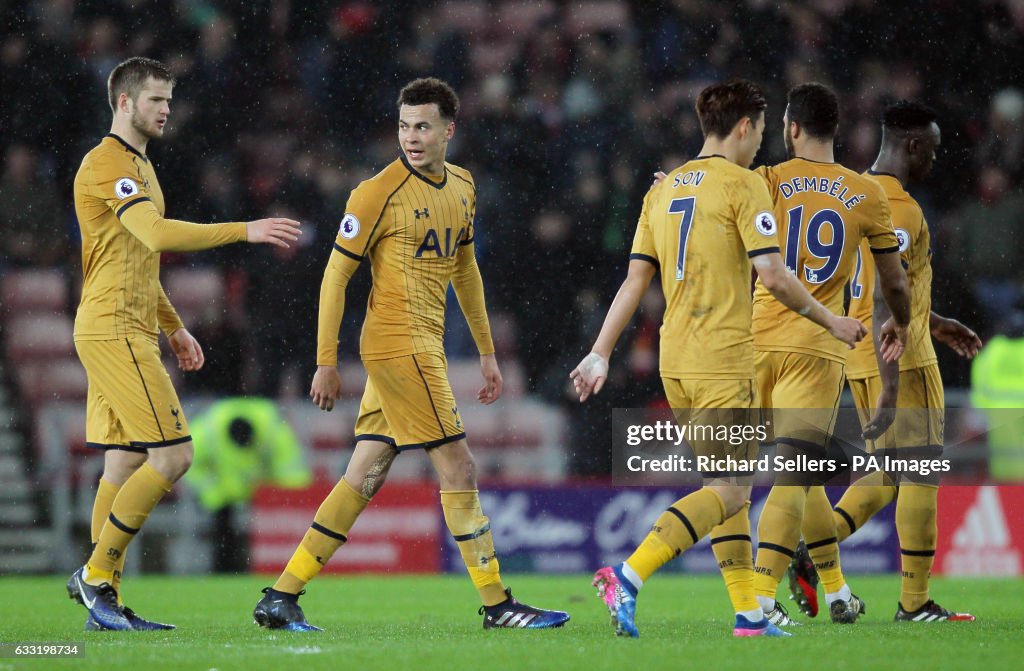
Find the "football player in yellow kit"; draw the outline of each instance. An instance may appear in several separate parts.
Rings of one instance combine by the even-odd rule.
[[[815,299],[786,269],[780,254],[776,222],[765,182],[748,169],[762,141],[766,103],[761,87],[749,81],[735,80],[705,88],[695,104],[705,140],[700,154],[665,177],[647,193],[635,234],[628,274],[612,304],[592,350],[571,374],[581,402],[600,390],[606,380],[611,352],[657,271],[667,303],[661,334],[660,370],[669,404],[679,413],[688,411],[695,422],[718,424],[727,416],[739,424],[749,424],[755,411],[754,360],[751,331],[751,264],[773,296],[850,347],[867,333],[859,321],[838,316]],[[736,615],[734,636],[788,636],[766,619],[754,596],[748,511],[750,482],[708,474],[704,488],[677,501],[656,520],[653,529],[627,561],[598,570],[593,580],[619,635],[639,636],[634,617],[638,591],[656,570],[710,533]],[[697,455],[750,459],[758,449],[754,440],[735,445],[696,440],[692,446]]]
[[[443,342],[445,303],[449,285],[453,286],[479,351],[484,384],[477,397],[481,403],[492,404],[502,394],[502,380],[492,344],[481,276],[474,252],[476,189],[470,172],[445,161],[448,142],[453,138],[459,102],[454,90],[435,77],[411,81],[399,94],[398,137],[403,155],[351,193],[325,274],[320,295],[317,368],[309,395],[322,410],[331,411],[341,391],[336,356],[347,282],[365,258],[370,261],[373,284],[359,347],[368,378],[355,427],[356,447],[343,477],[322,503],[311,526],[279,578],[255,607],[254,618],[260,626],[298,631],[317,630],[308,623],[296,599],[345,541],[356,519],[383,484],[390,465],[400,450],[425,449],[439,475],[444,519],[458,545],[480,599],[484,628],[552,628],[570,620],[566,612],[538,609],[516,601],[501,580],[489,520],[481,510],[473,457],[467,445],[465,429],[448,380]]]
[[[299,235],[298,222],[277,218],[240,223],[197,224],[166,218],[164,198],[154,168],[146,153],[149,140],[161,138],[169,116],[174,77],[161,62],[135,57],[115,66],[108,79],[108,97],[113,116],[111,132],[85,156],[74,182],[75,210],[81,232],[84,282],[74,328],[75,347],[88,376],[86,446],[104,450],[104,466],[92,513],[93,552],[86,565],[68,580],[68,594],[89,610],[87,629],[137,630],[174,628],[143,619],[120,602],[120,580],[127,548],[157,503],[190,466],[193,452],[187,420],[160,356],[157,335],[163,330],[184,371],[199,370],[205,361],[201,347],[187,331],[159,282],[160,252],[203,250],[235,242],[270,243],[285,247]]]
[[[879,154],[867,175],[883,186],[891,205],[893,221],[900,245],[901,258],[910,279],[913,312],[905,351],[897,363],[884,361],[865,340],[848,355],[847,376],[861,418],[884,411],[890,415],[882,424],[891,426],[867,446],[872,451],[881,448],[940,454],[943,446],[944,392],[932,341],[933,337],[967,358],[972,358],[982,345],[976,333],[959,322],[931,312],[931,253],[929,229],[920,206],[906,190],[908,183],[921,180],[931,171],[941,136],[935,111],[919,103],[901,100],[885,109],[882,122],[882,140]],[[929,597],[929,580],[937,538],[937,486],[932,482],[891,482],[883,473],[872,474],[848,489],[833,511],[826,498],[808,499],[805,514],[804,538],[809,524],[834,526],[836,533],[832,546],[850,536],[878,511],[896,500],[896,525],[901,547],[902,571],[901,591],[895,621],[922,622],[974,620],[972,615],[946,610]],[[862,270],[852,279],[850,313],[874,322],[876,334],[887,334],[892,325],[886,307],[873,289],[875,273],[871,257],[861,252]],[[800,555],[792,562],[794,596],[801,605],[809,600],[817,585],[812,566]]]
[[[834,91],[819,83],[806,83],[789,90],[784,120],[784,140],[791,159],[778,165],[756,169],[768,183],[776,217],[781,223],[779,235],[787,268],[798,277],[810,293],[838,315],[844,312],[844,290],[856,268],[860,244],[877,263],[881,290],[905,339],[911,313],[909,286],[899,258],[899,244],[891,222],[889,202],[877,182],[834,162],[834,139],[839,123],[839,101]],[[834,428],[848,350],[816,325],[798,317],[773,298],[760,280],[754,288],[753,329],[758,401],[771,414],[778,453],[822,459]],[[764,504],[759,521],[754,586],[759,603],[775,624],[790,624],[786,610],[775,599],[777,588],[790,563],[800,538],[805,498],[824,495],[823,486],[808,487],[800,478],[778,480]],[[805,534],[807,546],[823,580],[832,621],[848,623],[857,620],[864,603],[852,594],[842,574],[832,529],[813,529],[814,535]],[[826,556],[817,549],[825,544],[835,551]]]

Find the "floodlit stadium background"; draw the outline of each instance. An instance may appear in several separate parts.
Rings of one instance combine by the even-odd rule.
[[[613,490],[608,483],[612,407],[643,407],[661,400],[656,358],[661,299],[655,286],[618,352],[603,395],[581,408],[571,397],[566,374],[587,350],[622,276],[639,206],[653,171],[680,165],[701,146],[692,104],[697,91],[712,81],[738,74],[763,83],[769,92],[768,128],[758,162],[783,161],[781,120],[787,88],[810,79],[831,83],[844,103],[836,157],[854,170],[868,168],[878,147],[878,118],[884,105],[900,96],[923,100],[938,109],[944,139],[934,174],[910,191],[922,203],[933,234],[934,310],[974,326],[985,339],[1019,326],[1024,271],[1024,98],[1018,72],[1024,57],[1024,3],[1016,1],[883,3],[870,0],[617,2],[494,1],[390,2],[73,2],[55,0],[5,3],[0,26],[0,204],[2,369],[0,379],[0,572],[67,572],[82,562],[100,459],[84,447],[85,375],[74,354],[70,332],[82,274],[70,184],[83,154],[110,128],[104,81],[113,65],[132,54],[168,62],[178,78],[167,134],[149,147],[173,218],[231,222],[277,213],[304,221],[303,245],[287,252],[238,246],[199,254],[165,254],[164,287],[208,356],[202,373],[182,376],[168,364],[192,421],[216,398],[254,394],[276,399],[295,430],[317,482],[308,491],[259,491],[234,517],[242,538],[234,563],[273,573],[283,565],[323,497],[346,464],[363,376],[356,349],[370,275],[361,270],[349,291],[341,344],[346,399],[331,415],[318,412],[305,398],[314,365],[316,307],[320,278],[350,189],[397,156],[394,101],[402,83],[431,74],[453,83],[464,104],[448,159],[473,171],[478,187],[477,244],[506,391],[500,404],[485,409],[472,403],[480,376],[472,345],[452,296],[448,343],[451,379],[481,471],[503,567],[541,571],[586,571],[621,556],[642,538],[654,516],[678,496],[668,489]],[[445,538],[434,480],[423,454],[401,456],[381,492],[329,569],[404,572],[464,570]],[[944,489],[940,502],[938,574],[1020,573],[1024,538],[1024,489],[1003,487]],[[181,483],[156,512],[129,555],[129,571],[208,572],[215,564],[214,518]],[[895,571],[899,553],[890,510],[844,546],[843,562],[852,571]],[[969,405],[970,366],[940,349],[948,406]],[[713,571],[706,542],[676,568]],[[949,430],[978,433],[985,417],[977,412],[972,422]],[[979,469],[987,468],[985,445],[972,447]]]

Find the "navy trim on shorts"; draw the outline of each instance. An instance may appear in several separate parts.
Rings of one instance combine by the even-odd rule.
[[[396,450],[400,452],[415,449],[429,449],[441,446],[465,438],[466,436],[465,432],[463,432],[458,434],[427,442],[414,444],[400,445],[396,445]]]
[[[427,393],[431,408],[437,421],[443,437],[447,437],[447,435],[442,422],[437,412],[436,406],[433,401],[429,386],[418,364],[415,354],[412,354],[412,359]]]
[[[783,436],[782,437],[776,436],[776,444],[784,444],[798,449],[803,452],[819,452],[822,450],[826,449],[828,439],[826,437],[826,445],[823,445],[809,441]]]
[[[921,387],[925,397],[925,401],[924,405],[926,409],[931,409],[931,400],[928,393],[928,377],[923,366],[915,370],[919,373]],[[927,417],[927,439],[929,444],[934,444],[933,437],[931,431],[932,427],[930,417]]]
[[[698,471],[703,479],[714,479],[737,478],[751,478],[756,474],[750,471]]]
[[[143,448],[145,449],[167,447],[184,443],[191,441],[192,439],[191,434],[183,437],[167,440],[155,442],[147,442],[131,441],[132,447]]]
[[[144,453],[147,451],[143,448],[140,448],[129,445],[96,443],[94,442],[86,442],[85,447],[90,449],[107,450],[118,450],[136,453]]]
[[[354,439],[356,443],[363,440],[383,442],[395,447],[396,443],[395,439],[385,435],[379,434],[357,434]]]
[[[149,403],[152,413],[162,440],[166,440],[166,437],[163,431],[150,395],[139,365],[132,348],[129,339],[125,337],[125,342],[128,348],[140,378],[147,400]],[[138,444],[138,446],[142,446],[145,444]]]

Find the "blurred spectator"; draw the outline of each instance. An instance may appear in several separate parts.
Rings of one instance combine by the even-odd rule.
[[[1024,55],[1024,4],[1013,0],[915,0],[899,3],[853,0],[780,3],[767,0],[589,3],[440,0],[413,7],[396,0],[315,0],[288,3],[25,0],[5,4],[0,35],[0,133],[3,265],[73,265],[67,236],[77,234],[68,184],[110,113],[101,94],[111,66],[129,54],[152,56],[169,63],[178,79],[166,136],[151,147],[150,159],[173,178],[164,185],[174,216],[209,222],[224,212],[257,217],[282,204],[305,224],[304,246],[288,250],[284,273],[270,276],[267,257],[228,248],[188,261],[221,272],[240,297],[228,319],[210,323],[205,345],[239,352],[243,382],[277,395],[284,369],[310,370],[320,277],[350,190],[395,158],[395,91],[411,77],[430,74],[448,78],[464,98],[450,157],[472,170],[478,192],[478,247],[489,304],[515,316],[518,342],[497,347],[527,353],[532,388],[560,397],[565,376],[597,329],[585,321],[611,299],[617,279],[596,269],[624,264],[652,171],[677,167],[701,145],[693,104],[697,92],[712,79],[743,76],[764,82],[769,95],[767,129],[758,164],[786,159],[780,133],[786,87],[813,78],[833,83],[843,96],[838,158],[855,170],[866,170],[875,156],[880,109],[897,96],[915,96],[938,108],[944,139],[931,180],[912,189],[935,226],[935,309],[976,324],[975,299],[992,325],[1019,296],[1024,256],[1019,229],[1024,158],[1024,101],[1018,68]],[[354,276],[340,346],[353,356],[370,273]],[[966,384],[966,368],[944,351],[940,362],[951,386]],[[624,380],[610,380],[602,398],[637,398]],[[562,336],[586,328],[588,337],[573,345]],[[224,386],[237,386],[233,359]]]
[[[989,112],[989,124],[988,131],[977,150],[975,156],[975,164],[980,169],[990,166],[995,166],[1006,172],[1012,181],[1019,184],[1024,172],[1024,93],[1020,89],[1011,87],[999,91],[992,99]]]
[[[1006,314],[997,327],[998,334],[990,340],[972,362],[971,373],[971,402],[974,407],[984,410],[988,420],[989,468],[991,477],[998,481],[1024,482],[1024,389],[1024,311],[1016,310]]]
[[[962,280],[970,285],[975,299],[984,311],[985,323],[989,329],[1007,315],[1020,300],[1022,283],[1024,279],[1024,233],[1020,225],[1024,217],[1024,193],[1011,187],[1008,176],[999,167],[989,166],[982,171],[977,184],[977,200],[969,202],[953,215],[958,250],[966,265],[961,271]]]
[[[194,461],[184,480],[196,490],[201,506],[214,513],[214,572],[245,572],[249,558],[247,529],[239,525],[234,512],[236,507],[248,505],[257,487],[264,484],[287,488],[304,488],[312,482],[312,473],[305,461],[302,449],[293,431],[271,401],[259,398],[226,398],[211,405],[205,413],[191,423],[191,430],[195,450]]]
[[[13,144],[6,148],[0,182],[0,242],[2,249],[3,264],[16,266],[51,266],[69,261],[70,250],[66,210],[62,203],[60,190],[51,173],[41,168],[37,151],[26,144]]]

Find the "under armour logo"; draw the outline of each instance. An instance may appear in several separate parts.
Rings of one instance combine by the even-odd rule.
[[[414,210],[416,219],[425,218],[429,218],[430,216],[429,212],[429,208],[424,207],[422,210],[418,209]]]

